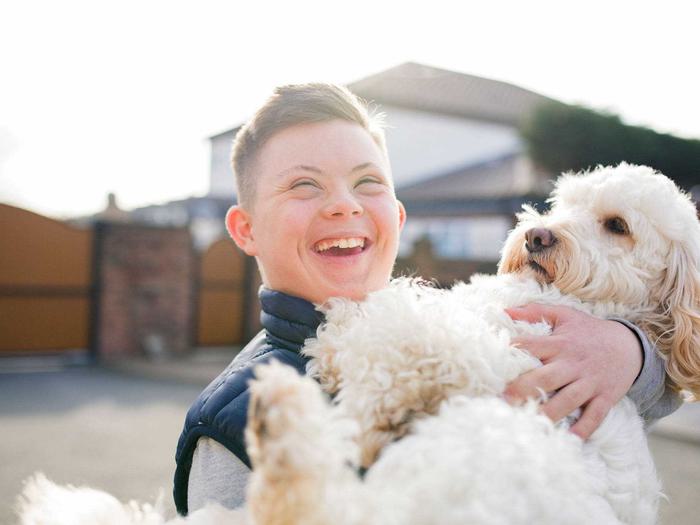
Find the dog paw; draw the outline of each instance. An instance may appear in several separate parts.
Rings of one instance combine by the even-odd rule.
[[[250,383],[251,396],[248,414],[248,424],[246,430],[246,440],[250,457],[256,467],[263,462],[268,463],[275,462],[278,466],[289,463],[293,451],[298,451],[299,443],[307,441],[313,432],[322,430],[322,414],[325,409],[323,396],[317,384],[310,379],[299,375],[293,368],[274,361],[269,364],[259,366],[255,369],[256,379]]]

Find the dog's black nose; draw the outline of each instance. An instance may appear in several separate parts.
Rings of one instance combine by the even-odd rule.
[[[533,228],[526,232],[525,236],[526,240],[526,248],[528,252],[540,252],[552,246],[556,242],[556,238],[551,230],[543,228]]]

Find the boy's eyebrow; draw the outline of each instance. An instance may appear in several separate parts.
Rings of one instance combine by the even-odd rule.
[[[354,167],[351,171],[351,173],[358,172],[356,171],[361,171],[369,167],[373,167],[374,168],[379,169],[379,166],[372,162],[367,162]]]
[[[324,175],[324,172],[320,169],[314,166],[302,165],[297,165],[290,168],[284,170],[278,173],[278,176],[281,176],[292,171],[299,170],[305,171],[309,171],[320,175]],[[380,169],[375,163],[371,162],[367,162],[360,164],[351,169],[350,173],[354,173],[365,169],[369,167]]]
[[[301,165],[297,165],[286,169],[278,173],[277,176],[282,176],[290,172],[297,170],[310,171],[317,174],[323,174],[322,170],[318,168],[313,166]]]

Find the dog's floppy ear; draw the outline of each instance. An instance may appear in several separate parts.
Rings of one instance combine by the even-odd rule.
[[[659,309],[648,321],[649,329],[656,337],[656,345],[666,358],[666,372],[676,387],[689,391],[696,400],[700,400],[700,255],[697,245],[691,243],[675,242],[670,255],[670,262],[661,288]]]
[[[526,251],[522,248],[524,244],[524,238],[518,230],[513,230],[509,235],[501,251],[501,257],[498,266],[498,274],[504,274],[517,272],[522,267],[527,264]]]

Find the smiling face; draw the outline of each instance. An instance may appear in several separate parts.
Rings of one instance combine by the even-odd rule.
[[[233,207],[227,216],[227,228],[238,245],[248,254],[256,257],[266,286],[319,304],[334,296],[362,299],[369,292],[382,288],[388,283],[397,253],[399,234],[405,220],[405,212],[395,196],[388,160],[367,131],[357,124],[342,120],[296,125],[278,132],[267,141],[258,153],[253,168],[256,186],[255,199],[250,209]]]
[[[698,230],[694,208],[669,179],[648,168],[624,165],[614,168],[600,168],[586,175],[564,175],[558,181],[551,200],[551,211],[542,215],[530,208],[520,214],[518,225],[510,235],[504,247],[499,272],[504,273],[515,272],[531,276],[543,283],[552,283],[565,293],[573,294],[586,301],[611,301],[627,305],[656,307],[662,299],[663,283],[673,265],[674,247],[689,237],[687,228]]]

